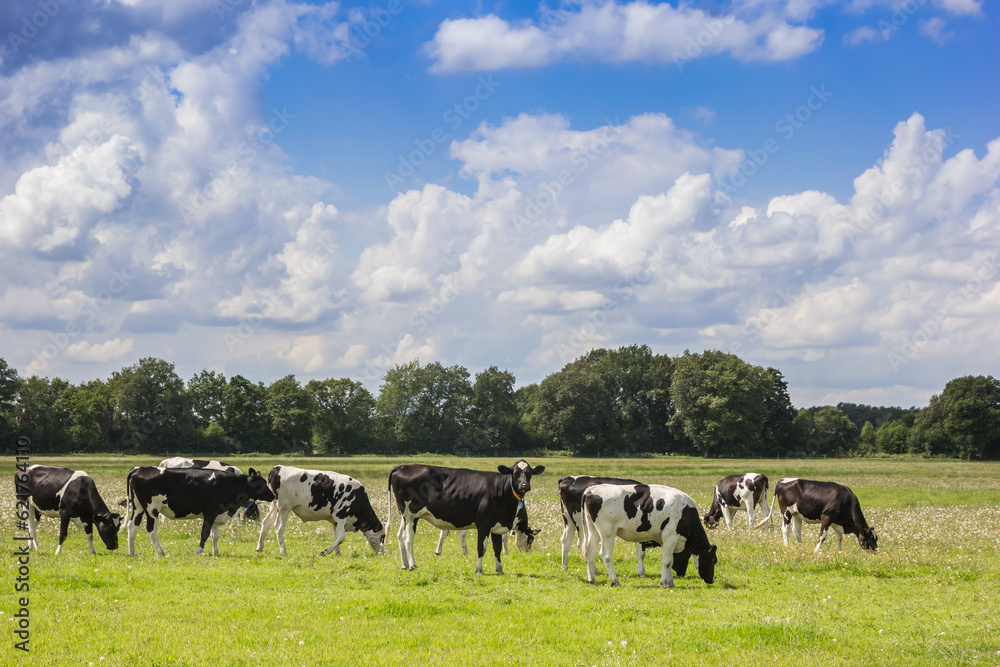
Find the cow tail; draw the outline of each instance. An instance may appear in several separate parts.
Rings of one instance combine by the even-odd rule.
[[[127,529],[128,524],[132,521],[135,510],[134,490],[132,483],[132,477],[135,472],[136,468],[133,468],[128,474],[126,480],[126,497],[127,503],[126,507],[128,520],[122,522],[119,529],[119,533]]]
[[[390,534],[392,510],[392,503],[393,499],[392,497],[391,480],[393,471],[390,471],[387,487],[388,505],[388,512],[385,527],[385,547],[387,554],[388,552]]]
[[[771,500],[768,516],[756,524],[753,528],[754,530],[758,529],[770,521],[773,515],[773,507],[776,494],[773,494]]]

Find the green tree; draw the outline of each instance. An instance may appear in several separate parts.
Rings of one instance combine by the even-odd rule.
[[[774,390],[774,378],[761,367],[748,364],[734,355],[713,350],[698,354],[687,352],[675,361],[671,387],[671,393],[676,411],[670,423],[677,436],[687,438],[702,457],[755,455],[764,449],[764,430],[770,415],[767,398]]]
[[[59,453],[72,451],[73,443],[69,428],[71,424],[73,387],[67,381],[57,377],[52,379],[36,376],[32,376],[19,383],[13,411],[13,427],[17,436],[26,436],[32,441],[32,451],[47,453]]]
[[[118,404],[119,384],[116,379],[105,381],[98,379],[77,386],[71,400],[72,412],[70,432],[75,447],[81,451],[104,452],[114,450],[121,437],[116,430]]]
[[[515,438],[515,431],[518,427],[519,413],[514,390],[515,376],[508,371],[492,366],[477,374],[471,392],[469,415],[470,427],[469,433],[459,444],[459,451],[463,453],[500,455],[508,453]]]
[[[112,378],[118,385],[116,417],[125,448],[152,453],[170,453],[190,450],[192,439],[190,414],[184,391],[184,383],[176,373],[174,364],[152,357],[140,359],[138,363],[113,374]]]
[[[969,460],[975,458],[1000,459],[1000,381],[990,376],[965,376],[948,381],[941,395],[944,434],[953,443],[958,455]]]
[[[858,441],[857,453],[862,456],[871,456],[879,451],[876,441],[876,430],[871,421],[865,421],[859,436]]]
[[[383,431],[397,451],[408,452],[456,453],[461,451],[468,428],[472,390],[467,369],[457,365],[446,368],[436,361],[422,368],[417,360],[404,365],[398,365],[386,372],[376,405],[377,414]]]
[[[901,421],[884,422],[877,430],[875,434],[876,448],[881,452],[887,454],[900,454],[908,452],[908,442],[909,428]]]
[[[311,395],[313,403],[313,444],[317,451],[333,454],[357,454],[371,451],[373,447],[372,430],[375,411],[375,400],[370,393],[361,383],[345,378],[340,379],[314,380],[307,383],[305,389]]]
[[[854,449],[855,441],[855,429],[854,425],[844,412],[834,406],[824,406],[812,413],[812,429],[805,444],[805,454],[813,456],[841,456]]]
[[[227,388],[227,382],[225,376],[221,373],[203,370],[188,381],[186,389],[187,400],[190,406],[192,418],[195,425],[202,429],[207,429],[212,423],[221,424],[223,417],[226,400]]]
[[[303,388],[294,375],[288,375],[274,382],[267,388],[266,403],[275,441],[285,452],[295,452],[312,453],[311,446],[313,405],[311,394]]]
[[[279,452],[281,447],[275,445],[267,402],[267,390],[261,381],[255,384],[241,375],[235,375],[229,379],[225,394],[221,425],[225,433],[232,441],[233,453],[252,452]]]
[[[0,443],[9,443],[16,435],[14,431],[14,417],[16,396],[21,382],[17,370],[9,366],[4,359],[0,357]]]
[[[541,382],[534,396],[534,408],[531,419],[544,445],[550,448],[567,450],[579,455],[588,455],[614,452],[620,440],[620,433],[605,385],[592,369],[571,365],[547,377]]]

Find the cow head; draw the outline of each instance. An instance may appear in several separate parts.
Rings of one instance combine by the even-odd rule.
[[[250,468],[248,472],[249,484],[249,498],[246,499],[260,500],[270,502],[275,500],[275,495],[269,487],[265,478],[257,470]]]
[[[543,465],[532,467],[523,459],[514,464],[513,468],[502,465],[498,466],[498,470],[501,474],[510,476],[510,484],[515,494],[522,498],[530,489],[530,483],[531,477],[542,473],[545,469]]]
[[[541,529],[532,529],[528,528],[526,533],[519,529],[514,531],[515,535],[515,543],[520,552],[530,553],[534,538],[541,532]]]
[[[109,550],[115,550],[118,546],[118,534],[122,524],[122,516],[116,513],[109,513],[95,516],[94,523],[97,529],[98,534]]]
[[[877,547],[877,535],[874,529],[869,527],[860,531],[857,536],[861,547],[866,550],[876,551]]]
[[[367,530],[363,532],[372,549],[378,554],[385,553],[386,524],[379,522],[380,526],[378,530]]]
[[[714,572],[717,561],[717,557],[716,553],[717,549],[717,545],[711,545],[707,551],[697,556],[697,563],[699,575],[707,584],[714,584]]]

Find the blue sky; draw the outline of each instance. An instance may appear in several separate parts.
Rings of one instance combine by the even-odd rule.
[[[466,365],[473,373],[493,363],[512,370],[521,384],[539,380],[590,348],[645,343],[661,354],[718,348],[784,371],[796,406],[850,401],[920,406],[954,376],[997,373],[1000,300],[995,257],[1000,244],[1000,52],[996,8],[975,0],[883,1],[749,0],[684,4],[641,2],[486,3],[430,2],[314,3],[225,0],[72,2],[5,2],[0,21],[0,354],[23,374],[58,375],[76,382],[106,375],[147,355],[167,358],[184,378],[206,368],[269,382],[290,372],[302,379],[350,376],[377,390],[384,369],[414,359]]]

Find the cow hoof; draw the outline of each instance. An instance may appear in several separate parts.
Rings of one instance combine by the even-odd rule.
[[[615,587],[619,585],[619,581],[618,580],[614,580],[610,582],[610,586],[613,587]]]
[[[441,554],[440,550],[439,551],[434,552],[435,557],[436,556],[440,556]]]

